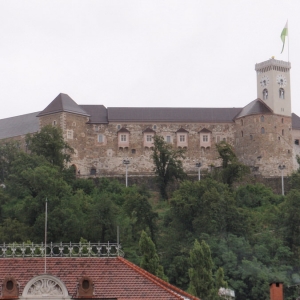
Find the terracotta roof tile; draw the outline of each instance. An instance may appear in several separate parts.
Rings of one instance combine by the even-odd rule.
[[[83,258],[53,257],[47,259],[47,274],[58,277],[65,285],[71,298],[77,298],[77,285],[80,279],[83,275],[88,276],[94,282],[94,294],[93,298],[116,298],[119,300],[150,299],[174,300],[179,299],[189,299],[193,300],[198,299],[147,272],[123,258]],[[44,273],[44,258],[0,258],[0,288],[5,277],[9,275],[14,277],[18,282],[20,287],[19,292],[21,296],[24,288],[29,280],[36,276]]]

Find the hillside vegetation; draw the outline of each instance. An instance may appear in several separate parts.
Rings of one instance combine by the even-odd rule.
[[[149,190],[144,186],[132,186],[127,188],[117,181],[104,178],[98,179],[84,179],[76,178],[73,168],[66,168],[64,162],[70,158],[66,153],[73,150],[63,143],[57,143],[57,139],[62,139],[61,133],[48,130],[42,142],[37,143],[36,137],[28,138],[30,153],[21,152],[16,143],[0,144],[0,178],[6,187],[0,188],[0,242],[8,243],[29,241],[40,244],[44,238],[45,201],[48,198],[48,241],[57,242],[78,242],[83,239],[93,242],[116,242],[118,225],[120,229],[120,240],[127,259],[153,272],[157,275],[182,289],[195,293],[206,293],[206,299],[215,299],[211,292],[219,286],[226,285],[235,291],[237,299],[262,300],[269,299],[269,283],[273,281],[281,281],[285,283],[285,300],[294,299],[298,293],[295,285],[300,283],[300,173],[296,172],[290,177],[291,190],[286,196],[276,195],[267,187],[258,183],[241,185],[235,188],[233,183],[249,171],[246,167],[238,163],[230,149],[224,144],[221,150],[225,160],[221,172],[208,175],[200,181],[192,182],[181,177],[180,187],[169,195],[167,201],[155,192]],[[197,269],[207,273],[206,283],[197,288]],[[210,290],[200,290],[204,286],[211,286]],[[211,262],[203,265],[198,257],[203,257],[202,261]],[[66,156],[61,157],[62,148]],[[42,151],[45,148],[52,151]]]

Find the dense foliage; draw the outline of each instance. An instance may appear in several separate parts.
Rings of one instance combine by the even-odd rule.
[[[1,181],[6,187],[0,187],[0,241],[7,243],[29,241],[41,243],[44,238],[45,199],[48,198],[48,240],[54,242],[77,242],[83,238],[92,242],[116,242],[118,224],[120,228],[120,238],[126,258],[165,279],[182,289],[214,300],[218,287],[227,285],[235,291],[237,299],[262,300],[269,299],[269,282],[282,280],[285,284],[285,300],[295,299],[297,292],[295,285],[300,282],[300,208],[298,204],[300,197],[300,172],[293,173],[290,180],[291,190],[285,197],[273,194],[272,190],[261,184],[232,185],[232,180],[237,180],[240,175],[233,167],[234,177],[229,174],[228,165],[239,163],[235,160],[225,162],[227,155],[232,156],[229,150],[225,153],[223,171],[227,168],[226,176],[218,176],[208,175],[200,181],[183,181],[178,189],[171,194],[169,202],[159,201],[159,194],[139,186],[126,187],[118,181],[102,178],[97,180],[76,178],[72,168],[68,169],[59,156],[58,160],[54,159],[58,155],[33,147],[31,153],[23,153],[14,143],[0,144],[0,167]],[[203,274],[200,287],[199,274]],[[39,146],[47,145],[44,141]]]

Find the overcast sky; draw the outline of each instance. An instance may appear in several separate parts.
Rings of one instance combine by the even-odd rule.
[[[257,98],[255,64],[268,59],[272,56],[280,60],[288,60],[288,48],[280,55],[282,44],[279,36],[288,18],[289,24],[290,41],[289,57],[292,65],[291,74],[292,110],[300,116],[300,11],[300,0],[193,0],[171,1],[81,0],[0,0],[0,119],[42,110],[60,93],[67,93],[77,104],[102,104],[107,107],[120,106],[205,107],[242,107]]]

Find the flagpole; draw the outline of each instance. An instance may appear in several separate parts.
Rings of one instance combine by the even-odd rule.
[[[47,238],[47,199],[46,197],[45,210],[45,246],[44,244],[45,250],[45,259],[44,272],[46,275],[47,271],[46,258],[47,254],[46,254]]]
[[[288,30],[288,63],[289,61],[289,39],[290,35],[289,28]],[[288,19],[287,22],[288,24]]]

